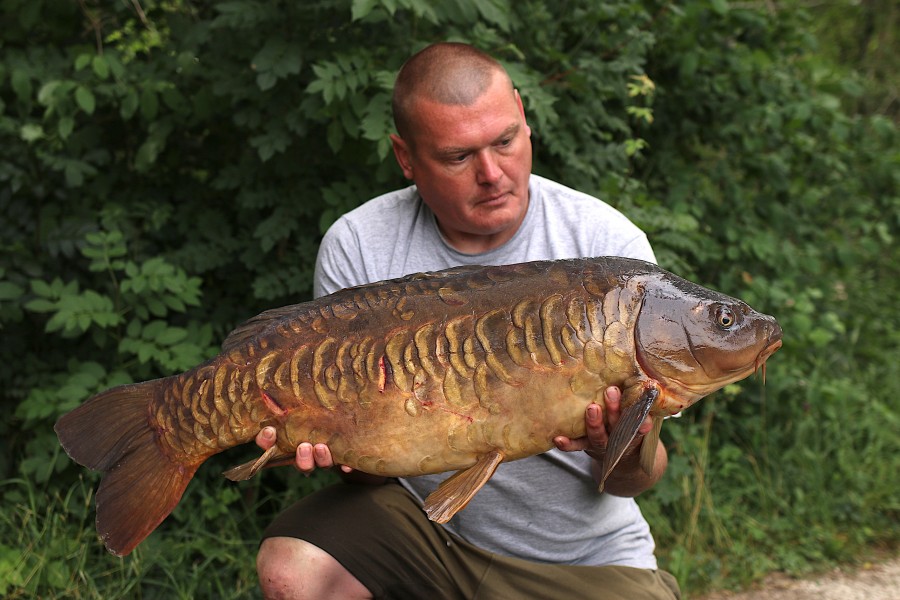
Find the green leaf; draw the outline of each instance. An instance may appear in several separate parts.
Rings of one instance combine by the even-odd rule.
[[[155,162],[161,149],[158,140],[149,137],[138,149],[135,156],[135,167],[138,172],[147,172]]]
[[[75,60],[74,65],[76,71],[81,71],[86,67],[91,64],[93,55],[85,53],[77,56]]]
[[[95,107],[95,98],[92,92],[87,88],[83,86],[77,86],[75,93],[76,102],[80,109],[89,115],[93,114]]]
[[[353,0],[351,10],[351,21],[358,21],[365,18],[378,4],[378,0]]]
[[[68,328],[68,315],[61,312],[57,312],[49,319],[45,325],[45,332],[51,333],[63,330]]]
[[[333,153],[339,152],[343,145],[344,135],[344,130],[340,122],[335,120],[330,123],[327,129],[327,141]]]
[[[53,287],[45,281],[40,279],[32,279],[30,282],[32,292],[39,296],[47,298],[57,298],[58,296]]]
[[[719,15],[724,15],[728,13],[729,7],[728,0],[711,0],[711,5],[714,11]]]
[[[96,172],[96,170],[88,164],[81,161],[69,160],[65,162],[64,173],[67,185],[70,187],[79,187],[83,185],[84,181],[84,176],[87,174],[92,174]]]
[[[25,102],[30,100],[33,89],[29,75],[24,71],[16,68],[12,73],[11,82],[13,90],[20,101]]]
[[[57,303],[41,298],[37,298],[32,300],[31,300],[25,304],[25,308],[30,311],[42,313],[47,312],[51,312],[57,309]]]
[[[0,301],[18,300],[24,293],[24,289],[20,286],[14,283],[6,281],[0,281]]]
[[[60,137],[64,140],[68,139],[74,129],[75,123],[74,119],[68,116],[60,118],[57,128]]]
[[[254,137],[250,139],[250,144],[257,149],[260,159],[264,162],[268,161],[277,153],[284,152],[291,140],[290,136],[281,129],[272,128],[266,134]]]
[[[133,88],[129,88],[126,93],[124,98],[121,100],[120,109],[120,115],[123,120],[128,120],[135,114],[140,104],[139,98],[137,93]]]
[[[509,31],[511,26],[510,19],[510,6],[501,0],[478,0],[476,4],[477,9],[486,20],[495,24],[503,31]]]
[[[43,84],[39,90],[37,98],[39,103],[44,106],[50,106],[54,103],[55,97],[54,99],[55,92],[63,87],[61,81],[57,80],[52,80]]]
[[[167,328],[166,322],[161,320],[155,320],[145,325],[141,334],[142,339],[149,341],[154,340],[164,333]]]
[[[187,331],[182,328],[169,327],[156,336],[156,342],[162,346],[170,346],[178,343],[184,340],[187,336]]]
[[[42,126],[37,124],[24,124],[20,130],[20,138],[29,143],[44,138],[44,131]]]
[[[141,114],[145,120],[151,121],[155,119],[157,115],[159,106],[159,101],[156,91],[146,86],[141,92],[140,101]]]
[[[278,78],[273,72],[269,71],[264,71],[266,72],[259,73],[256,80],[258,86],[262,91],[266,91],[274,87],[277,82]]]
[[[163,302],[156,298],[151,298],[146,299],[146,305],[151,314],[158,317],[164,317],[168,313],[167,308]]]
[[[109,64],[103,55],[95,55],[92,60],[92,67],[94,72],[100,79],[105,80],[110,76],[110,69]]]

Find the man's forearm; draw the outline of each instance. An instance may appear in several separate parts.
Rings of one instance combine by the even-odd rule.
[[[623,456],[616,468],[611,472],[604,485],[604,491],[616,496],[627,497],[634,497],[649,489],[659,481],[667,467],[667,451],[663,443],[659,442],[657,447],[656,456],[652,473],[647,474],[640,465],[640,448]],[[592,466],[594,478],[599,482],[601,466],[595,459]]]

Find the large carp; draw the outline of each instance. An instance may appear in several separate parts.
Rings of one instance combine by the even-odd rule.
[[[772,317],[760,314],[741,301],[695,285],[644,261],[604,257],[487,267],[456,268],[346,289],[313,301],[263,312],[231,332],[218,356],[180,375],[106,390],[59,419],[55,428],[63,448],[78,463],[105,473],[96,496],[97,530],[111,553],[126,555],[172,511],[198,467],[213,454],[252,440],[265,425],[277,428],[276,444],[259,459],[228,472],[231,479],[247,478],[266,464],[286,463],[300,442],[327,443],[336,462],[373,474],[400,477],[457,470],[425,501],[429,518],[445,523],[470,500],[501,463],[550,450],[555,436],[578,438],[585,434],[584,411],[589,402],[602,402],[604,388],[612,384],[622,389],[622,416],[611,434],[602,471],[605,480],[649,413],[655,426],[643,443],[642,466],[651,469],[662,418],[685,409],[704,396],[757,370],[781,344],[781,329]]]

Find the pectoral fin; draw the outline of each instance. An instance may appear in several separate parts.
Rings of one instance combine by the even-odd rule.
[[[653,428],[644,439],[642,443],[640,457],[640,463],[643,470],[648,475],[652,474],[655,464],[657,449],[659,443],[661,427],[664,419],[661,415],[653,418]]]
[[[222,474],[231,481],[241,481],[249,479],[255,475],[258,471],[265,467],[270,467],[286,465],[294,461],[294,455],[282,453],[277,446],[273,445],[258,458],[228,470]]]
[[[599,492],[603,491],[605,480],[621,459],[659,395],[659,390],[656,386],[645,388],[638,399],[623,410],[619,421],[610,435],[601,469],[601,482],[599,486]]]
[[[466,469],[459,471],[444,481],[425,499],[424,509],[429,519],[439,523],[446,523],[459,511],[463,509],[474,496],[490,478],[504,458],[503,453],[496,450],[480,457],[474,465]]]

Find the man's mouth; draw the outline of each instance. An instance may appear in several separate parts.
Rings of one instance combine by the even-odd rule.
[[[510,192],[501,192],[484,198],[477,203],[480,204],[491,204],[498,203],[505,200],[508,196]]]

